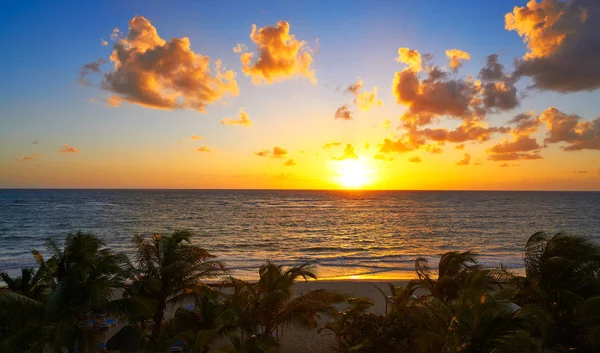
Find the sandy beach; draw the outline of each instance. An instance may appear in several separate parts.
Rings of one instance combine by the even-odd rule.
[[[377,286],[388,292],[388,283],[392,283],[398,286],[407,284],[409,280],[396,280],[389,282],[379,281],[358,280],[354,281],[348,280],[341,280],[339,281],[319,281],[299,282],[294,285],[294,292],[296,295],[305,292],[317,289],[322,289],[333,290],[349,296],[358,297],[366,297],[374,301],[375,305],[370,309],[374,313],[383,313],[385,310],[385,302],[383,297],[379,291],[374,287]],[[336,343],[331,332],[327,331],[319,333],[315,330],[291,329],[293,330],[286,330],[281,340],[281,346],[278,352],[285,353],[300,353],[333,352],[332,348]]]
[[[397,286],[406,285],[409,280],[392,280],[388,282],[379,280],[375,281],[363,280],[324,280],[322,281],[299,281],[293,286],[294,295],[298,295],[312,290],[321,289],[336,291],[350,297],[366,297],[370,299],[375,303],[371,308],[371,312],[376,313],[384,313],[385,309],[385,301],[381,294],[376,288],[376,286],[388,292],[388,283],[392,283]],[[300,353],[333,352],[332,348],[336,343],[332,334],[328,331],[317,333],[318,329],[308,330],[296,328],[285,328],[282,336],[280,339],[281,346],[278,351],[282,353]],[[105,342],[128,323],[120,321],[118,325],[105,333]],[[227,342],[213,344],[213,352],[220,352],[219,348],[227,345]],[[169,318],[173,316],[175,308],[167,308],[166,317]],[[327,318],[323,318],[322,323],[327,322]]]

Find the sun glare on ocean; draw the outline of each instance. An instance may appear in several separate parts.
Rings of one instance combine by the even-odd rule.
[[[362,159],[345,159],[336,163],[336,167],[337,181],[340,186],[351,189],[359,189],[369,185],[372,181],[372,170]]]

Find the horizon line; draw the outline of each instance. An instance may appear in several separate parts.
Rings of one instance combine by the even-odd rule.
[[[346,192],[593,192],[595,193],[600,192],[600,190],[586,190],[580,189],[576,190],[562,189],[367,189],[313,189],[289,188],[285,189],[271,188],[138,188],[134,187],[124,188],[98,187],[0,187],[0,191],[11,190],[75,190],[118,191],[309,191]]]

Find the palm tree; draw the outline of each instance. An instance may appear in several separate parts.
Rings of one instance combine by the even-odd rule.
[[[518,305],[533,304],[539,305],[549,313],[554,322],[554,330],[545,333],[546,342],[552,345],[558,344],[568,349],[573,348],[582,351],[597,351],[598,345],[593,348],[586,348],[587,344],[583,342],[580,338],[594,336],[595,326],[592,322],[597,320],[589,321],[590,315],[598,311],[587,310],[581,311],[581,307],[590,307],[589,303],[600,302],[594,299],[600,296],[600,247],[586,238],[559,233],[550,237],[541,231],[532,235],[525,244],[525,258],[526,276],[517,278],[515,282],[517,288],[515,299]],[[586,325],[579,319],[583,317],[590,325]]]
[[[191,244],[191,233],[187,231],[176,231],[170,236],[163,236],[156,234],[149,239],[142,236],[134,236],[133,240],[135,248],[136,274],[133,280],[133,284],[142,288],[138,293],[153,300],[155,304],[153,319],[152,337],[158,338],[166,309],[169,304],[175,305],[180,304],[194,297],[199,287],[204,286],[199,282],[218,278],[226,273],[223,264],[213,255],[196,245]]]
[[[48,249],[52,256],[46,263],[38,253],[36,259],[45,272],[45,280],[49,293],[42,299],[35,299],[16,292],[5,292],[0,294],[0,320],[7,322],[12,329],[12,334],[0,342],[0,352],[23,351],[41,351],[45,347],[59,353],[66,346],[71,353],[77,348],[79,352],[94,352],[97,348],[98,338],[96,333],[90,328],[78,325],[80,320],[95,312],[114,309],[111,305],[114,291],[122,286],[129,268],[125,255],[112,253],[101,241],[93,236],[79,232],[75,234],[67,234],[63,250],[53,241],[48,241]]]
[[[539,352],[539,348],[532,336],[537,324],[534,320],[540,318],[534,308],[526,307],[522,308],[515,305],[500,294],[486,294],[479,290],[464,289],[460,291],[457,298],[452,303],[444,303],[436,297],[427,297],[417,303],[413,309],[419,323],[417,327],[419,331],[414,341],[421,352],[459,352],[464,353]]]
[[[239,280],[233,280],[232,284],[234,288],[234,301],[238,306],[238,312],[242,322],[242,327],[252,330],[258,328],[259,332],[249,332],[251,336],[255,333],[257,341],[262,342],[272,341],[273,336],[277,340],[284,326],[294,326],[306,328],[316,328],[317,320],[321,314],[329,314],[334,312],[333,304],[344,300],[343,296],[337,293],[325,290],[312,290],[292,298],[292,290],[294,282],[299,278],[307,279],[309,278],[316,279],[316,275],[311,271],[308,263],[287,268],[268,262],[259,268],[259,280],[255,284]]]
[[[332,320],[319,329],[319,334],[323,331],[329,331],[333,333],[338,344],[336,348],[336,352],[346,352],[350,350],[361,351],[355,347],[360,346],[370,345],[367,341],[372,335],[373,328],[377,326],[375,324],[378,318],[373,314],[366,311],[375,304],[371,299],[362,297],[363,298],[346,298],[347,306],[341,311],[337,312],[332,315]]]
[[[233,311],[226,306],[222,293],[209,286],[204,286],[199,288],[195,302],[194,310],[182,309],[178,309],[166,329],[168,335],[175,339],[183,340],[189,343],[192,353],[199,353],[208,352],[210,345],[218,339],[223,337],[233,329],[234,320]]]
[[[29,268],[22,268],[20,276],[13,278],[6,272],[0,270],[0,279],[4,281],[10,291],[19,293],[31,298],[38,299],[45,293],[46,287],[43,282],[44,269],[42,268],[35,269],[33,267]]]
[[[510,274],[502,269],[482,269],[477,262],[477,255],[470,251],[461,252],[455,251],[444,253],[439,261],[436,280],[434,272],[429,267],[428,262],[425,258],[420,257],[415,260],[415,268],[418,278],[417,283],[423,288],[427,289],[430,295],[437,298],[445,304],[457,298],[461,289],[473,286],[488,290],[498,289],[511,278]]]

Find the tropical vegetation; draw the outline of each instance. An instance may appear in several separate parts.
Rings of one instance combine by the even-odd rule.
[[[329,332],[333,344],[331,349],[338,352],[492,353],[511,352],[600,352],[600,247],[587,238],[559,233],[552,236],[537,232],[527,240],[524,250],[525,273],[521,277],[502,268],[492,269],[481,267],[476,253],[455,251],[444,254],[433,269],[425,258],[415,259],[415,279],[402,286],[391,284],[386,288],[378,288],[386,305],[385,313],[375,312],[373,298],[357,298],[326,290],[316,290],[294,295],[293,286],[297,280],[317,279],[310,264],[286,267],[268,261],[258,269],[258,281],[247,281],[231,277],[224,263],[194,242],[188,231],[177,231],[169,236],[133,237],[134,256],[130,259],[123,254],[115,253],[96,237],[82,233],[68,234],[62,245],[48,240],[45,259],[39,251],[33,250],[36,267],[22,269],[20,276],[14,277],[0,271],[0,277],[6,286],[0,290],[0,352],[95,352],[107,348],[129,351],[165,352],[174,347],[184,352],[277,352],[282,336],[291,328],[317,329],[321,333]],[[105,336],[99,329],[108,316],[130,323],[103,347]]]

